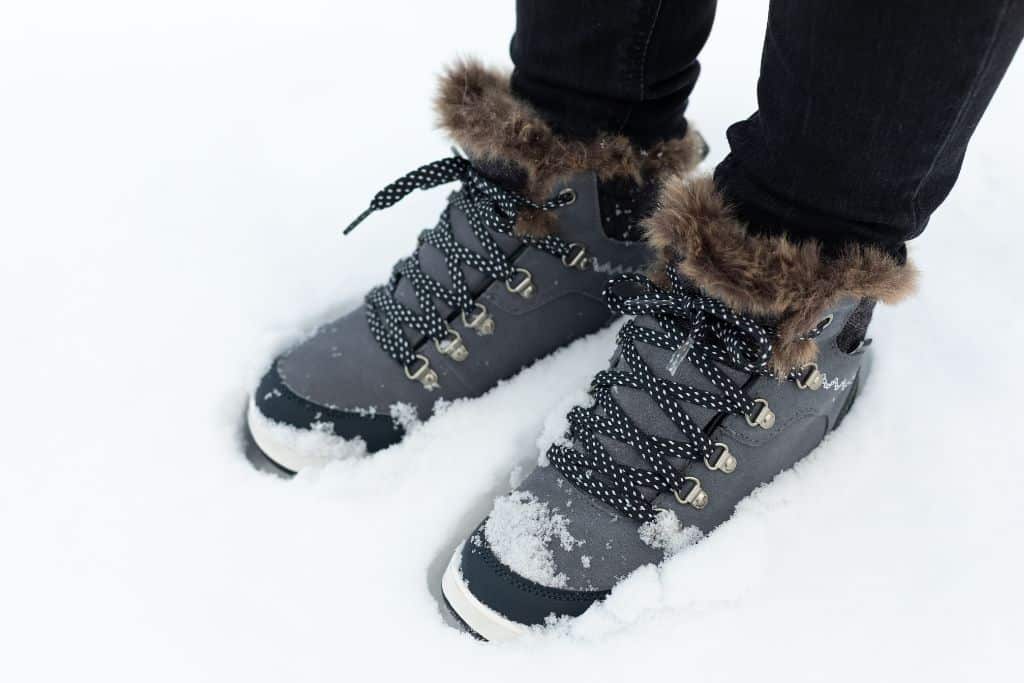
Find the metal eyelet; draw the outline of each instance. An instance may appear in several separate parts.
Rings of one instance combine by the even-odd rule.
[[[818,335],[831,325],[835,318],[834,314],[829,313],[826,317],[819,321],[815,327],[815,331]]]
[[[409,366],[405,366],[404,370],[407,378],[412,381],[419,381],[429,392],[439,387],[438,377],[435,371],[430,368],[429,359],[422,355],[417,354],[415,358],[421,363],[415,370],[411,370]]]
[[[585,245],[578,243],[571,243],[569,246],[569,251],[561,257],[562,264],[568,268],[575,268],[581,270],[585,270],[590,266],[590,261],[587,257],[587,251]]]
[[[575,203],[577,196],[576,192],[572,187],[568,187],[561,190],[557,195],[557,199],[564,202],[561,206],[567,206]]]
[[[754,399],[754,404],[761,406],[753,416],[746,414],[744,416],[748,424],[753,427],[759,427],[763,429],[768,430],[774,426],[776,419],[775,413],[770,408],[767,400],[760,398]]]
[[[532,280],[532,274],[526,268],[516,268],[513,275],[508,278],[505,282],[506,287],[509,292],[520,295],[524,299],[532,298],[536,292],[536,288]],[[517,283],[513,284],[515,274],[520,274],[524,277]]]
[[[721,448],[713,465],[705,455],[704,463],[708,469],[720,471],[726,474],[729,474],[735,471],[737,465],[737,461],[727,445],[717,441],[714,446]]]
[[[442,339],[434,339],[434,345],[438,352],[451,358],[457,362],[462,362],[468,357],[469,351],[463,342],[460,334],[455,330],[448,326],[445,335]]]
[[[693,485],[688,493],[683,497],[678,490],[673,489],[672,492],[679,504],[684,505],[690,505],[696,509],[703,509],[709,503],[709,496],[702,486],[700,480],[695,477],[687,476],[683,480],[692,482]]]
[[[795,380],[796,385],[803,390],[818,391],[823,385],[823,375],[815,363],[811,363],[801,368],[801,374]]]
[[[474,302],[475,309],[473,317],[471,319],[467,316],[466,311],[462,311],[461,318],[464,325],[468,328],[472,329],[479,335],[484,336],[492,334],[495,330],[495,323],[493,319],[489,314],[486,307],[478,302]]]

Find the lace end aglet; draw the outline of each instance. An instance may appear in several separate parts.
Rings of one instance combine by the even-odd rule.
[[[372,213],[375,210],[371,207],[366,209],[349,224],[343,231],[343,235],[347,235],[352,231]]]

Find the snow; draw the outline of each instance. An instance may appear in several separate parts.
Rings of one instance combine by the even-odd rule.
[[[420,422],[415,406],[408,403],[398,402],[390,406],[389,410],[389,414],[395,425],[402,428],[405,433],[409,433],[414,429],[419,426]]]
[[[317,0],[278,3],[183,0],[175,3],[6,2],[0,27],[0,192],[3,391],[0,400],[4,445],[0,468],[0,678],[6,681],[328,681],[409,677],[428,681],[627,680],[653,655],[679,655],[671,671],[701,681],[1011,680],[1019,668],[1024,460],[1012,426],[1019,403],[1020,288],[1020,198],[1024,164],[1024,65],[1018,60],[977,131],[959,184],[912,250],[925,275],[917,299],[876,313],[872,378],[840,431],[812,456],[746,501],[730,522],[664,564],[635,572],[601,607],[518,642],[492,647],[448,627],[436,589],[451,553],[507,489],[511,469],[533,467],[546,414],[580,389],[611,355],[613,329],[583,340],[475,401],[456,401],[398,446],[378,455],[333,462],[288,482],[254,471],[243,457],[240,428],[247,397],[271,356],[322,322],[353,307],[434,220],[450,187],[415,194],[342,238],[339,233],[380,188],[411,169],[450,153],[432,127],[432,77],[456,51],[505,63],[514,3],[445,2],[333,3]],[[690,111],[710,141],[713,164],[726,152],[725,127],[752,112],[765,6],[722,2]]]
[[[512,489],[517,488],[525,479],[527,475],[526,468],[522,465],[514,465],[509,473],[509,488]]]
[[[663,551],[667,557],[672,557],[684,549],[698,542],[703,536],[702,532],[695,526],[683,527],[676,515],[667,510],[660,510],[655,518],[639,526],[638,531],[641,540],[653,548]]]
[[[556,588],[567,588],[569,577],[558,571],[550,545],[555,541],[566,551],[572,551],[585,543],[573,537],[568,528],[569,519],[528,491],[514,491],[497,499],[482,531],[496,557],[516,573],[541,585]],[[583,565],[589,565],[589,559]]]
[[[367,446],[362,438],[345,439],[335,435],[332,422],[315,422],[310,425],[310,429],[298,429],[290,425],[274,421],[262,413],[252,401],[250,407],[252,421],[258,423],[264,433],[268,433],[275,442],[300,455],[303,459],[308,458],[324,463],[365,456]]]

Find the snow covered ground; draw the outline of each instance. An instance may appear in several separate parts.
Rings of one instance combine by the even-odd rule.
[[[450,552],[517,473],[533,463],[546,414],[585,383],[611,352],[611,331],[583,340],[473,403],[455,404],[400,445],[375,457],[336,463],[288,482],[254,471],[243,457],[238,429],[246,396],[268,358],[304,331],[355,302],[435,219],[447,188],[414,196],[342,240],[340,230],[386,182],[448,151],[433,129],[429,101],[438,67],[458,52],[505,62],[513,2],[228,2],[41,2],[0,9],[0,292],[5,389],[0,395],[0,681],[537,680],[626,680],[636,676],[700,681],[1011,680],[1020,676],[1024,459],[1015,426],[1020,412],[1021,291],[1024,63],[1016,63],[975,137],[959,186],[913,250],[925,277],[917,300],[877,315],[873,377],[842,430],[808,460],[759,492],[723,528],[658,568],[644,568],[584,618],[507,646],[481,644],[447,626],[436,596],[440,571]],[[725,154],[725,126],[752,111],[765,6],[723,2],[691,112],[712,143],[712,163]]]

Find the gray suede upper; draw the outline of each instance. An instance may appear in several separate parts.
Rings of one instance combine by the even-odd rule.
[[[739,500],[810,452],[836,423],[863,360],[863,353],[843,353],[835,340],[858,302],[849,299],[833,310],[834,319],[818,339],[820,354],[817,363],[826,380],[824,386],[816,391],[798,388],[794,382],[759,376],[746,391],[751,398],[765,398],[776,415],[775,425],[769,430],[750,426],[743,416],[731,415],[710,435],[714,441],[726,443],[739,462],[735,471],[729,474],[708,469],[702,462],[686,462],[684,473],[698,478],[710,497],[704,509],[679,504],[671,493],[659,495],[654,504],[676,514],[682,527],[694,526],[706,534],[729,518]],[[558,572],[567,576],[569,590],[607,590],[637,567],[663,559],[663,553],[644,542],[638,533],[639,523],[576,488],[553,467],[539,467],[519,486],[568,520],[569,534],[583,543],[567,551],[558,541],[548,544]],[[614,391],[621,406],[643,432],[685,441],[683,434],[646,394],[620,386]],[[669,378],[669,351],[637,343],[641,355],[657,377]],[[599,436],[613,458],[628,465],[643,466],[641,458],[630,446]],[[691,365],[684,362],[677,370],[673,380],[713,391],[714,387]],[[684,410],[702,427],[714,416],[711,410],[687,404]],[[741,383],[748,375],[729,369],[729,374]],[[657,325],[651,318],[639,318],[637,322],[646,326]]]
[[[504,281],[491,282],[476,299],[485,306],[495,322],[495,332],[485,337],[466,327],[458,316],[451,323],[470,352],[462,363],[438,352],[431,340],[417,339],[416,353],[426,356],[438,375],[439,387],[431,392],[420,383],[406,378],[403,367],[382,349],[369,331],[363,306],[319,329],[313,336],[284,354],[276,366],[283,381],[294,394],[315,404],[342,411],[386,413],[397,402],[414,405],[421,419],[428,416],[437,400],[477,396],[539,358],[576,339],[596,331],[611,321],[601,293],[610,273],[643,270],[651,257],[645,244],[608,239],[602,228],[595,174],[583,172],[564,184],[576,192],[576,202],[556,210],[558,233],[564,240],[585,245],[590,261],[586,271],[567,267],[556,257],[531,247],[521,251],[514,264],[530,271],[537,291],[528,299],[508,291]],[[450,282],[442,253],[425,243],[416,250],[422,270],[445,285]],[[452,205],[451,220],[456,239],[472,249],[478,244],[465,216]],[[418,311],[411,289],[403,279],[396,292],[396,300]],[[472,289],[486,286],[486,279],[471,268],[464,269]],[[496,235],[506,253],[512,254],[522,243],[510,237]]]

